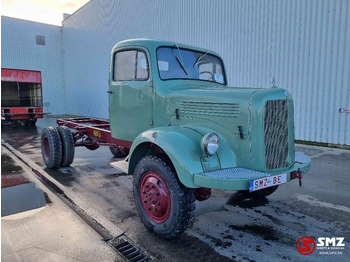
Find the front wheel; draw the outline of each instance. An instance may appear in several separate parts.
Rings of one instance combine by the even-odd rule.
[[[137,210],[140,218],[144,225],[151,231],[163,238],[170,239],[175,237],[193,224],[193,214],[195,207],[195,199],[193,189],[187,188],[180,183],[174,171],[161,159],[155,156],[146,156],[140,160],[135,169],[134,176],[134,194]]]

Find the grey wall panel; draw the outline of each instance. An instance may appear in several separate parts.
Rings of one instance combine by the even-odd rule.
[[[108,67],[110,51],[114,44],[121,40],[140,37],[161,39],[185,43],[211,49],[221,54],[225,61],[230,85],[248,87],[267,87],[271,85],[271,79],[275,78],[277,86],[284,88],[292,93],[295,100],[296,139],[350,145],[350,114],[340,114],[338,110],[342,107],[350,107],[350,22],[349,18],[350,6],[349,0],[262,0],[240,1],[223,0],[219,1],[207,0],[142,1],[130,0],[93,0],[63,22],[64,70],[67,103],[70,113],[108,118],[107,103],[107,89]]]
[[[2,50],[1,57],[1,64],[2,68],[10,68],[42,71],[42,80],[44,107],[45,112],[50,112],[54,114],[59,114],[66,113],[65,107],[63,81],[62,62],[62,58],[61,31],[61,27],[26,21],[1,16],[1,46]],[[45,36],[45,45],[36,45],[36,35]]]

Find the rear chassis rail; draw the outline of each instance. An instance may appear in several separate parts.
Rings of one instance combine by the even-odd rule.
[[[83,146],[92,148],[102,146],[114,147],[121,146],[128,150],[130,149],[132,142],[116,139],[111,136],[110,125],[109,121],[93,118],[70,118],[68,119],[57,119],[57,124],[60,126],[65,126],[76,131],[73,132],[73,136],[75,144],[75,147]]]

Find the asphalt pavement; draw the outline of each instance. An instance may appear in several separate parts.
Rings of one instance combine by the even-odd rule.
[[[76,148],[75,158],[71,167],[52,170],[46,169],[41,158],[40,143],[40,133],[42,128],[49,125],[56,126],[54,117],[38,120],[36,127],[2,127],[2,140],[28,158],[31,162],[40,167],[59,188],[73,198],[78,199],[82,209],[92,218],[98,213],[97,219],[110,236],[115,237],[120,231],[135,243],[155,260],[164,261],[345,261],[350,260],[350,195],[349,190],[350,150],[300,145],[295,148],[311,156],[313,165],[309,173],[304,176],[302,188],[296,180],[280,186],[276,192],[264,199],[257,201],[234,191],[213,190],[212,196],[209,200],[202,202],[196,201],[195,222],[193,226],[175,240],[167,241],[159,238],[147,231],[138,218],[132,194],[132,177],[119,172],[110,166],[110,162],[116,160],[107,148],[100,148],[94,151],[90,151],[84,148]],[[301,255],[296,248],[298,240],[305,236],[310,236],[315,242],[315,250],[309,255]],[[344,238],[344,246],[334,247],[332,243],[328,243],[329,249],[316,245],[320,237],[335,238]],[[90,224],[99,233],[101,229]]]

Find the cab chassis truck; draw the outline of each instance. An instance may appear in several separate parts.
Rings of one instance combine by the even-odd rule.
[[[51,169],[68,166],[74,161],[74,147],[83,146],[93,151],[101,146],[108,146],[115,157],[124,158],[110,164],[133,176],[133,189],[136,206],[140,219],[148,229],[163,238],[170,239],[184,231],[192,224],[196,199],[202,201],[210,197],[211,189],[239,190],[255,198],[266,197],[274,192],[278,186],[297,178],[301,181],[302,176],[310,169],[311,161],[307,155],[294,151],[294,109],[292,97],[286,90],[275,87],[263,89],[228,87],[224,65],[220,56],[212,51],[176,43],[145,39],[136,39],[118,42],[112,49],[109,70],[109,86],[107,91],[109,99],[109,121],[92,118],[57,119],[58,127],[47,127],[42,130],[41,145],[43,159],[47,167]]]

